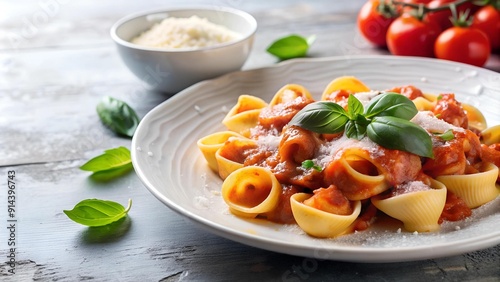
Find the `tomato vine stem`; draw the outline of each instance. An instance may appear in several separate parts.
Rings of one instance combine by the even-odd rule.
[[[422,3],[418,4],[405,2],[394,0],[390,0],[386,3],[390,6],[399,7],[409,7],[413,9],[409,13],[420,20],[422,20],[427,13],[431,12],[435,12],[439,11],[457,9],[455,8],[472,0],[459,0],[448,3],[437,7],[431,8]]]
[[[391,3],[397,6],[406,7],[410,7],[416,9],[420,9],[424,12],[422,13],[434,12],[438,11],[447,10],[451,8],[451,6],[459,6],[465,3],[470,2],[470,0],[459,0],[442,5],[438,7],[432,8],[427,7],[425,4],[419,3],[421,4],[410,3],[399,1],[389,0],[389,3]]]

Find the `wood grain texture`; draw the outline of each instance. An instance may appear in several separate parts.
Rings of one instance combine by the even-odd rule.
[[[119,18],[133,12],[167,6],[208,5],[233,6],[250,12],[258,19],[259,27],[253,51],[244,68],[248,69],[272,65],[278,61],[263,50],[277,37],[293,33],[306,35],[317,34],[318,38],[309,53],[309,57],[350,56],[361,54],[388,54],[385,50],[375,49],[365,42],[356,31],[355,22],[357,11],[364,1],[255,1],[228,0],[214,1],[168,1],[148,0],[138,1],[56,0],[30,1],[1,1],[0,36],[0,175],[4,178],[9,170],[16,170],[17,211],[16,248],[16,275],[9,275],[7,239],[9,235],[4,227],[0,228],[0,280],[5,281],[251,281],[328,281],[333,279],[341,281],[402,281],[412,279],[426,281],[500,281],[500,246],[453,257],[423,261],[387,264],[365,264],[330,261],[284,255],[247,246],[210,234],[170,210],[147,191],[133,171],[113,181],[104,182],[94,179],[78,168],[90,158],[112,147],[130,146],[130,140],[115,135],[101,124],[95,111],[95,105],[105,94],[128,102],[141,117],[170,96],[148,90],[124,67],[109,36],[109,28]],[[62,213],[84,198],[98,198],[116,201],[125,205],[130,197],[134,203],[126,222],[102,229],[85,227],[72,222]],[[6,189],[0,195],[0,218],[5,219],[7,198]],[[500,71],[500,61],[497,54],[488,63],[487,68]],[[112,236],[106,234],[106,228],[115,228]]]

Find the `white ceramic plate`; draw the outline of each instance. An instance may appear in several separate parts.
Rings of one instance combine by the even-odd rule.
[[[458,99],[480,108],[485,115],[490,125],[500,124],[500,74],[483,69],[461,64],[431,59],[385,56],[366,57],[307,59],[292,60],[267,68],[232,73],[213,80],[201,82],[183,91],[155,108],[143,118],[132,141],[132,159],[136,172],[149,191],[170,208],[220,236],[249,245],[278,252],[321,259],[366,262],[390,262],[426,259],[454,255],[494,246],[500,243],[500,198],[476,210],[471,218],[458,222],[444,224],[440,232],[415,234],[402,231],[398,232],[398,226],[385,226],[334,239],[316,239],[308,236],[294,225],[281,225],[259,220],[245,220],[230,214],[219,193],[222,182],[217,175],[210,171],[196,145],[197,139],[211,133],[225,129],[220,123],[226,113],[236,102],[239,94],[252,94],[269,101],[279,88],[289,82],[304,85],[318,100],[323,89],[333,78],[344,75],[355,75],[371,88],[381,90],[411,84],[431,93],[455,93]]]

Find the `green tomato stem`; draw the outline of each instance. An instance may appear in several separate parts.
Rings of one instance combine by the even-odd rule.
[[[470,0],[459,0],[434,8],[430,8],[428,7],[424,4],[420,4],[410,3],[398,1],[391,1],[393,0],[389,1],[393,4],[397,6],[406,7],[412,7],[410,8],[421,10],[422,16],[429,12],[433,12],[445,10],[451,9],[450,8],[453,4],[457,7],[467,2],[470,2]]]

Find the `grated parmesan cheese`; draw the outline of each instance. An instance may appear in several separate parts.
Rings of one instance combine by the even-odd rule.
[[[410,121],[420,126],[429,132],[434,132],[443,133],[450,129],[457,132],[464,132],[464,129],[460,127],[457,127],[442,120],[437,118],[432,112],[428,111],[419,111]]]
[[[355,97],[365,106],[374,98],[382,93],[381,91],[371,91],[367,92],[359,92],[354,94]]]
[[[367,137],[365,137],[360,140],[349,138],[344,134],[339,138],[325,143],[320,146],[316,156],[313,161],[319,165],[319,166],[324,167],[334,159],[339,159],[346,148],[350,148],[355,147],[363,149],[367,151],[374,158],[381,156],[385,153],[379,150],[380,146],[372,141]]]
[[[416,192],[420,191],[424,191],[433,189],[421,181],[409,181],[409,182],[399,185],[397,185],[393,191],[391,196],[396,196],[408,193]]]
[[[170,17],[165,19],[160,23],[154,25],[151,29],[144,32],[132,40],[132,43],[148,47],[155,47],[167,49],[195,49],[212,46],[236,40],[238,38],[242,36],[234,32],[223,26],[212,23],[205,18],[201,18],[197,16],[192,16],[189,18],[180,18]]]
[[[275,151],[279,149],[279,145],[281,141],[282,137],[280,134],[280,136],[268,135],[258,136],[257,142],[258,146],[262,148],[267,151]]]

